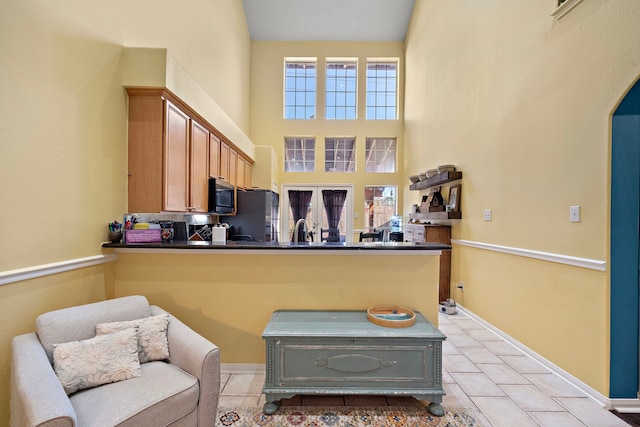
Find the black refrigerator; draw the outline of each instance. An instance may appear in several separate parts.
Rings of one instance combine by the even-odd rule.
[[[232,226],[229,238],[232,240],[251,240],[269,242],[279,242],[279,195],[271,190],[257,189],[243,191],[239,190],[237,194],[236,216],[222,216],[221,221],[226,222]]]

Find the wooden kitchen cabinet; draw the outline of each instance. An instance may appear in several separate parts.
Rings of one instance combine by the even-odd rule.
[[[229,166],[230,154],[231,149],[229,145],[222,141],[220,143],[220,158],[219,177],[226,181],[230,182],[230,170]]]
[[[253,169],[253,165],[249,160],[245,159],[245,179],[244,177],[245,188],[251,188],[252,186]]]
[[[403,232],[405,242],[433,242],[451,245],[451,227],[446,225],[424,224],[405,224]],[[451,259],[451,251],[442,251],[440,258],[439,287],[439,301],[446,301],[450,296],[450,281]]]
[[[208,192],[207,181],[209,174],[209,130],[201,123],[192,117],[184,106],[172,100],[161,90],[129,89],[128,170],[128,212],[208,212]]]
[[[233,185],[237,185],[238,181],[237,177],[238,165],[237,166],[238,158],[238,153],[231,146],[229,149],[229,168],[228,181]]]
[[[209,176],[211,177],[218,178],[220,175],[220,153],[221,141],[217,136],[210,132],[209,137]]]
[[[222,178],[235,186],[240,181],[241,187],[250,185],[251,179],[247,180],[247,170],[248,158],[205,119],[165,88],[126,88],[129,98],[128,153],[128,212],[186,212],[203,213],[208,211],[208,177]],[[238,179],[237,173],[241,170],[242,176]],[[237,165],[242,160],[242,167]]]
[[[188,211],[189,173],[189,117],[169,101],[165,101],[165,112],[166,116],[165,127],[165,139],[164,143],[165,147],[164,166],[164,205],[162,210],[171,211]]]
[[[242,156],[237,156],[237,160],[236,185],[238,189],[242,189],[246,188],[245,181],[245,160]]]
[[[189,203],[187,210],[190,212],[208,212],[208,189],[209,167],[209,131],[195,120],[191,119],[190,159]]]

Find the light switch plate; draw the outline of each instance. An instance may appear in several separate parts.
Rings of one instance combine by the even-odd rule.
[[[487,221],[491,221],[492,219],[492,210],[490,209],[485,209],[484,212],[484,220]]]
[[[570,222],[580,222],[580,218],[581,214],[580,210],[580,206],[570,206]]]

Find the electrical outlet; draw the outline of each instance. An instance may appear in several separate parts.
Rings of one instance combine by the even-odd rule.
[[[570,222],[580,222],[580,218],[581,214],[580,209],[581,211],[580,206],[570,206]]]
[[[459,285],[457,287],[462,291],[464,291],[464,282],[461,281]]]
[[[484,212],[484,220],[487,221],[491,221],[492,219],[492,210],[490,209],[485,209]]]
[[[359,212],[355,211],[357,212],[354,212],[354,218],[357,219],[359,218]]]

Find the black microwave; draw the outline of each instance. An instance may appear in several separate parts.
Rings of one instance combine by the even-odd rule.
[[[221,179],[209,178],[208,183],[208,209],[209,213],[216,214],[226,215],[235,213],[236,191],[235,186]]]

